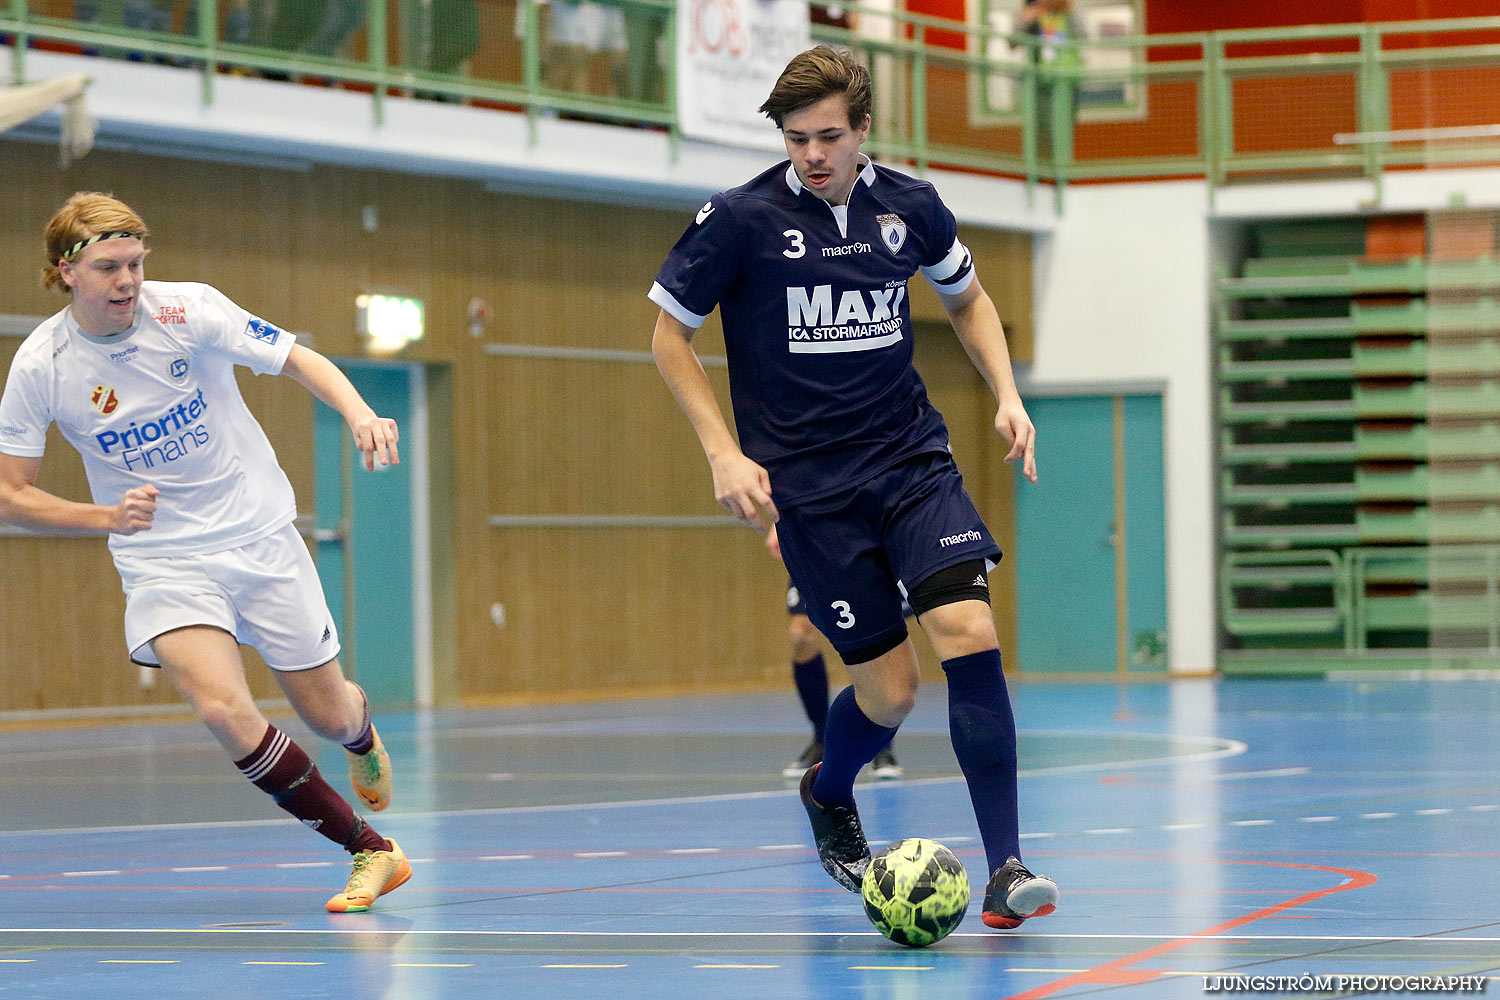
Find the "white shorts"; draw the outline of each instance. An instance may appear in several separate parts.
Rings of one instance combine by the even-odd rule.
[[[548,41],[553,44],[581,47],[595,53],[627,51],[623,7],[607,6],[591,2],[570,2],[566,0],[554,0],[550,3],[551,13]]]
[[[287,524],[272,534],[247,545],[214,553],[153,556],[137,553],[117,553],[114,558],[127,600],[124,625],[129,657],[139,665],[160,666],[150,641],[166,632],[190,625],[211,625],[230,633],[240,643],[254,647],[273,670],[294,671],[317,667],[337,657],[341,647],[313,560],[294,525]]]

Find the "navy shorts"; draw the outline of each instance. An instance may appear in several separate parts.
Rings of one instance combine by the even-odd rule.
[[[841,655],[862,651],[905,637],[904,592],[938,571],[961,562],[983,559],[993,565],[1002,554],[963,487],[961,474],[948,453],[925,453],[902,462],[849,491],[782,509],[778,532],[783,558],[807,615]]]
[[[808,616],[807,605],[800,590],[788,579],[786,598],[788,614],[793,615]],[[915,612],[903,596],[901,607],[903,618],[910,618],[915,616]]]

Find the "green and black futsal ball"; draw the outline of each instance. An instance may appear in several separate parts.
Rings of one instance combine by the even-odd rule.
[[[955,855],[941,843],[919,838],[909,838],[895,843],[872,858],[863,879],[862,893],[866,914],[878,930],[893,941],[911,947],[925,947],[939,941],[958,926],[967,911],[971,890],[965,869]]]

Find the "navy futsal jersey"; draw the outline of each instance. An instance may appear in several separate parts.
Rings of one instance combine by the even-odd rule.
[[[919,270],[941,292],[954,295],[968,288],[974,275],[970,254],[957,238],[956,221],[931,184],[865,161],[846,206],[832,206],[804,188],[788,160],[741,186],[713,196],[668,255],[648,296],[687,327],[698,328],[716,305],[720,308],[727,350],[734,416],[742,451],[767,469],[777,505],[809,500],[850,489],[911,455],[948,449],[946,429],[912,364],[913,346],[906,281]]]

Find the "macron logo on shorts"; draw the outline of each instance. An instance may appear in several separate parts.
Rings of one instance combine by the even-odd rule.
[[[971,541],[983,541],[983,536],[976,530],[969,531],[944,537],[939,540],[940,547],[944,548],[960,544]]]

